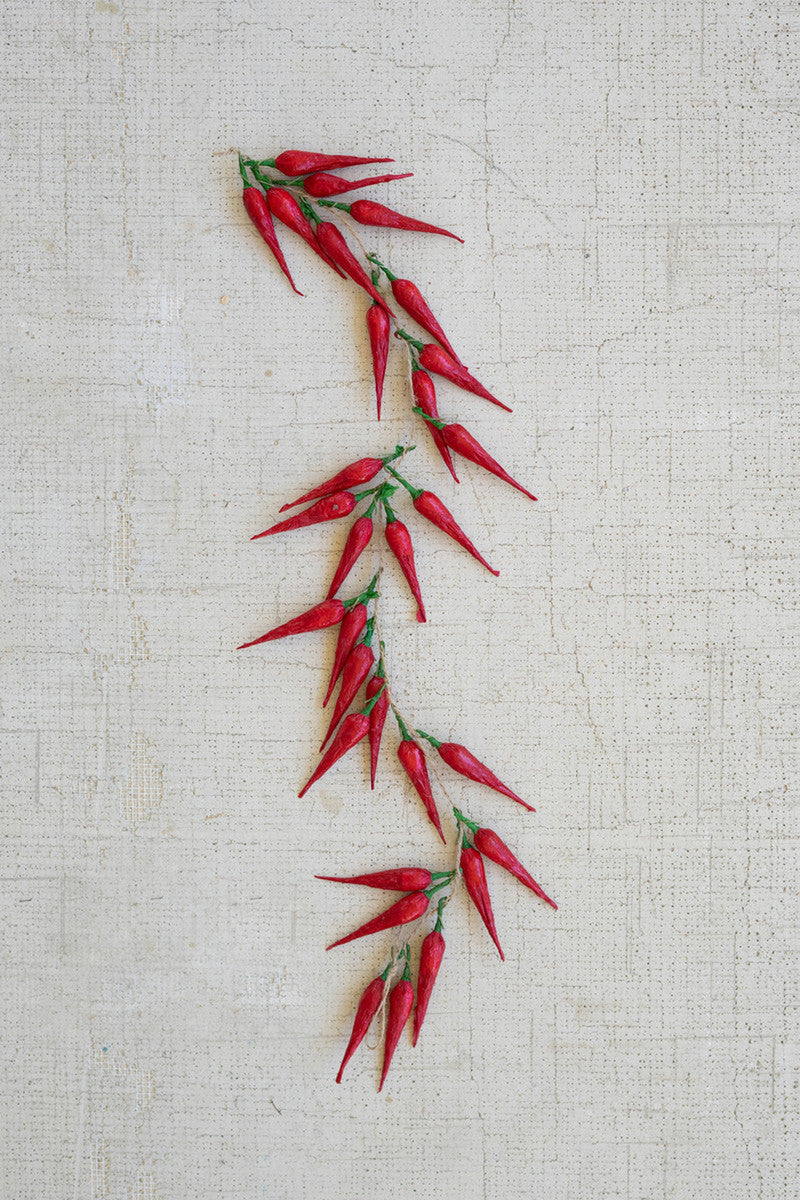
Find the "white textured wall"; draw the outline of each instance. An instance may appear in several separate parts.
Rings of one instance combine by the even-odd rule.
[[[3,334],[2,524],[5,534],[2,681],[2,1054],[3,1196],[15,1200],[486,1198],[738,1200],[796,1195],[799,977],[797,956],[798,344],[800,337],[800,24],[796,4],[713,0],[373,3],[117,0],[46,5],[10,0],[4,49]],[[333,640],[328,634],[238,655],[230,648],[315,601],[342,541],[330,528],[250,545],[283,500],[341,464],[413,433],[421,443],[408,474],[440,492],[502,572],[497,582],[435,535],[416,537],[430,623],[418,629],[397,576],[383,608],[395,688],[421,725],[469,744],[537,804],[536,816],[467,784],[452,792],[514,845],[563,906],[555,915],[496,871],[490,876],[506,964],[462,903],[447,918],[448,952],[420,1046],[401,1045],[384,1095],[375,1097],[376,1055],[362,1049],[341,1089],[332,1083],[359,990],[383,959],[383,942],[324,953],[324,945],[375,910],[373,898],[313,881],[313,873],[447,860],[389,762],[371,796],[357,754],[298,803],[322,726],[318,708]],[[369,239],[427,292],[468,363],[516,407],[512,418],[443,385],[442,410],[468,424],[541,498],[537,507],[469,467],[456,490],[410,417],[400,354],[391,363],[385,426],[374,423],[360,294],[334,278],[301,246],[290,249],[304,301],[292,295],[245,220],[231,147],[262,155],[292,146],[390,155],[419,174],[386,192],[390,203],[463,232],[468,244],[393,234]]]

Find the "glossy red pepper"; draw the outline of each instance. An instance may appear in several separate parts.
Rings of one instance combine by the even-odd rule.
[[[475,848],[484,856],[488,858],[512,874],[522,883],[552,907],[557,910],[557,905],[543,890],[495,832],[487,828],[480,827],[475,830],[474,837]]]
[[[345,517],[353,511],[357,502],[355,496],[350,491],[340,491],[319,500],[303,512],[278,523],[250,539],[255,540],[275,534]]]
[[[306,502],[330,495],[338,491],[355,488],[372,480],[387,462],[392,462],[402,454],[403,450],[399,448],[395,453],[382,459],[370,457],[360,459],[344,468],[336,474],[297,499],[281,506],[281,512]]]
[[[382,734],[390,703],[388,689],[384,687],[385,679],[382,673],[382,663],[379,663],[378,672],[368,683],[366,690],[366,697],[369,701],[380,692],[380,696],[370,714],[369,742],[370,748],[370,768],[371,788],[374,789]]]
[[[295,197],[285,189],[274,185],[268,187],[266,194],[266,203],[272,215],[300,236],[321,259],[338,274],[344,278],[343,272],[327,256],[317,241],[312,225],[302,210]]]
[[[352,649],[364,630],[367,622],[367,609],[365,604],[359,603],[349,610],[343,618],[337,642],[331,675],[327,691],[323,703],[323,708],[326,707],[336,682]]]
[[[427,1010],[430,998],[442,961],[445,949],[445,941],[441,932],[441,903],[435,928],[426,936],[421,945],[413,1033],[413,1045],[416,1046],[421,1029]]]
[[[444,235],[463,244],[465,240],[445,229],[408,217],[374,201],[368,200],[358,200],[348,207],[353,219],[359,223],[368,226],[394,228],[403,230]],[[404,176],[388,176],[373,182],[382,182],[394,178],[403,178]]]
[[[242,649],[296,634],[324,629],[341,622],[347,611],[342,601],[336,599],[324,601],[306,612],[250,642],[236,648]]]
[[[342,1061],[336,1077],[336,1082],[341,1083],[343,1072],[348,1062],[367,1034],[373,1018],[381,1005],[385,984],[385,976],[388,972],[383,975],[373,979],[363,993],[358,1005],[351,1035]]]
[[[403,768],[422,801],[430,820],[436,829],[442,841],[447,842],[442,830],[440,818],[431,787],[424,754],[422,750],[411,737],[401,718],[396,714],[402,737],[398,750],[398,758]]]
[[[419,735],[429,741],[439,753],[444,762],[454,770],[473,781],[480,783],[512,799],[530,811],[536,811],[499,780],[497,776],[492,772],[461,744],[441,742],[418,729]]]
[[[258,188],[251,186],[245,186],[243,193],[243,202],[247,212],[263,239],[266,243],[289,281],[294,291],[299,295],[303,295],[295,285],[276,235],[273,220],[264,195]]]
[[[480,554],[465,533],[457,524],[449,511],[440,499],[431,492],[415,488],[410,484],[392,467],[386,468],[411,494],[414,508],[422,515],[464,548],[478,561],[495,576],[499,575],[498,571],[492,568]]]
[[[298,794],[298,798],[302,798],[312,785],[323,775],[343,756],[368,734],[369,726],[369,713],[374,699],[361,712],[350,714],[343,721],[328,749],[323,756],[315,771]]]
[[[462,873],[466,889],[498,950],[502,961],[504,956],[498,938],[482,860],[480,854],[472,848],[464,847],[461,852],[460,861]]]
[[[417,403],[417,408],[424,414],[438,421],[439,415],[437,406],[435,388],[432,380],[428,374],[417,366],[412,369],[412,385],[413,393]],[[444,439],[441,428],[436,424],[425,422],[440,455],[455,481],[459,482],[454,466],[450,450]]]
[[[429,333],[444,347],[458,364],[460,360],[419,289],[412,281],[396,277],[375,255],[371,254],[368,258],[378,269],[384,273],[390,282],[393,295],[399,305],[424,329]]]
[[[264,165],[276,168],[288,176],[298,176],[323,170],[333,170],[348,167],[376,163],[393,162],[393,158],[373,158],[344,155],[332,155],[294,150],[288,150],[280,153],[275,159],[265,160]]]
[[[375,661],[374,654],[370,646],[362,642],[355,646],[347,657],[342,673],[341,687],[327,731],[320,748],[321,751],[371,671]]]
[[[383,388],[389,348],[390,320],[384,308],[375,303],[367,310],[366,319],[371,350],[377,402],[377,416],[380,421]]]
[[[447,424],[429,417],[418,407],[416,411],[420,411],[432,428],[438,426],[448,446],[469,460],[485,469],[535,501],[537,498],[509,475],[497,461],[493,459],[468,430],[460,424]]]
[[[445,350],[440,346],[432,343],[423,344],[419,357],[420,365],[426,370],[444,377],[459,387],[483,398],[509,412],[514,411],[495,397],[457,361]]]
[[[407,957],[403,976],[391,991],[389,999],[383,1067],[378,1092],[382,1090],[390,1065],[404,1028],[412,1010],[414,998],[413,986],[410,981],[410,971]]]
[[[405,524],[397,519],[385,499],[384,506],[386,511],[387,521],[385,528],[385,536],[387,543],[395,556],[407,581],[418,606],[417,617],[418,622],[426,622],[426,617],[415,567],[413,548],[409,532]]]
[[[329,599],[333,597],[340,588],[371,539],[373,531],[373,521],[371,517],[365,515],[357,519],[350,529],[341,558],[327,593]]]
[[[337,195],[368,186],[380,184],[411,177],[413,173],[395,174],[389,174],[355,180],[347,180],[337,176],[324,173],[315,173],[304,180],[303,187],[307,194],[315,198],[324,198]]]
[[[321,222],[317,228],[316,235],[324,251],[343,271],[392,317],[395,316],[381,294],[375,287],[350,250],[344,238],[337,227],[329,222]]]
[[[351,933],[328,946],[328,950],[368,935],[415,921],[425,913],[429,904],[429,899],[425,891],[416,891],[402,897],[377,917],[366,923]]]
[[[314,876],[318,880],[356,884],[386,890],[409,892],[414,891],[423,891],[431,885],[432,878],[430,870],[420,868],[401,868],[348,877],[336,877]]]

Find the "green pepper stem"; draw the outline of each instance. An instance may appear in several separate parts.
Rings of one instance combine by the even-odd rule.
[[[438,750],[442,743],[427,733],[417,728],[417,734],[421,737],[429,742],[432,746]]]
[[[479,826],[464,816],[458,809],[454,807],[453,811],[457,821],[466,826],[471,830],[473,834],[477,833]]]
[[[392,710],[397,721],[402,737],[404,741],[413,741],[413,740],[402,718],[396,708],[392,704]]]
[[[240,174],[246,187],[252,186],[247,174],[246,167],[247,161],[239,151],[238,157]]]
[[[382,501],[386,516],[387,524],[390,524],[397,520],[396,515],[388,502],[386,495],[383,495]],[[392,489],[393,491],[397,489]]]
[[[427,414],[418,406],[413,406],[413,411],[419,415],[422,416],[425,421],[440,430],[445,429],[445,423],[440,420],[431,417]]]
[[[350,213],[351,206],[347,204],[330,200],[320,199],[316,202],[322,206],[328,208],[333,208]]]
[[[414,487],[392,467],[385,463],[385,469],[391,473],[408,491],[414,500],[422,494],[422,490]]]
[[[384,684],[372,699],[361,710],[362,715],[369,716],[377,701],[384,692],[386,685]]]
[[[378,267],[386,275],[390,282],[394,282],[397,278],[378,258],[374,253],[367,255],[368,260]]]
[[[425,890],[425,894],[430,898],[437,892],[448,885],[450,881],[449,878],[439,882]]]
[[[434,932],[441,932],[443,923],[442,920],[443,909],[447,903],[449,897],[442,897],[438,903],[437,918],[434,928]]]
[[[403,339],[414,347],[420,354],[424,348],[424,344],[401,328],[398,328],[395,333],[395,336]]]

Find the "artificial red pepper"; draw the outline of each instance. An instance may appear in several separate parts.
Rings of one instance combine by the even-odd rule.
[[[351,489],[372,480],[387,462],[392,462],[404,452],[402,447],[398,447],[395,453],[380,459],[372,457],[362,458],[344,468],[336,474],[297,499],[281,506],[281,512],[306,502],[330,495],[341,490]]]
[[[446,844],[446,839],[443,833],[439,815],[431,787],[424,754],[422,750],[411,737],[408,730],[399,715],[395,713],[402,736],[398,749],[398,758],[403,768],[422,801],[430,820],[436,829],[442,841]]]
[[[357,502],[355,496],[350,491],[340,491],[319,500],[301,513],[278,523],[250,539],[255,540],[278,533],[305,527],[315,524],[345,517],[353,511]]]
[[[435,388],[431,377],[414,363],[412,370],[412,389],[419,410],[424,414],[438,421],[439,416],[436,399]],[[441,428],[436,423],[426,423],[435,444],[442,458],[455,481],[459,482],[454,467],[450,450],[444,439]]]
[[[368,1032],[372,1020],[379,1008],[382,1001],[386,978],[390,967],[384,974],[373,979],[363,993],[358,1005],[352,1031],[343,1059],[336,1077],[336,1082],[341,1083],[344,1068]]]
[[[492,568],[480,554],[465,533],[457,524],[449,511],[440,499],[431,492],[413,487],[394,468],[386,467],[411,494],[414,508],[422,515],[463,547],[478,561],[495,576],[499,575],[498,571]]]
[[[328,590],[328,598],[332,598],[339,589],[369,542],[373,532],[373,521],[370,516],[364,515],[356,520],[350,529],[340,561]]]
[[[323,629],[341,622],[347,610],[344,603],[337,599],[323,601],[311,609],[256,639],[236,648],[242,649],[296,634]]]
[[[490,455],[464,426],[459,424],[449,424],[430,418],[419,406],[414,410],[420,412],[431,426],[439,428],[448,447],[496,476],[535,501],[537,498],[509,475],[501,465],[495,460]]]
[[[505,869],[557,911],[558,906],[543,890],[497,834],[491,829],[475,826],[464,818],[456,809],[456,817],[473,830],[475,847],[480,853]]]
[[[288,176],[302,175],[322,170],[331,170],[374,163],[393,162],[393,158],[371,158],[342,155],[331,155],[293,150],[282,151],[275,159],[264,160],[260,165],[276,168]]]
[[[464,847],[461,852],[460,861],[462,874],[467,891],[497,948],[502,961],[504,956],[498,938],[482,860],[480,854],[471,847]]]
[[[445,901],[441,901],[435,927],[424,939],[421,946],[413,1031],[413,1045],[416,1046],[421,1029],[427,1010],[430,998],[441,964],[445,949],[445,941],[441,932],[442,924],[442,908]]]
[[[240,165],[245,185],[243,192],[243,202],[246,210],[261,236],[267,244],[295,292],[299,295],[303,295],[295,285],[277,238],[272,217],[263,193],[256,187],[250,185],[247,181],[243,169]]]
[[[365,178],[353,181],[342,179],[341,177],[324,173],[315,173],[306,178],[303,183],[303,187],[307,194],[315,198],[323,198],[341,194],[367,186],[385,183],[410,177],[414,173],[390,174]]]
[[[513,412],[511,408],[496,398],[455,359],[439,345],[428,343],[423,345],[419,355],[420,364],[424,369],[442,376],[461,388],[488,400],[508,412]]]
[[[530,811],[536,811],[499,780],[497,776],[492,772],[461,744],[441,742],[419,729],[418,734],[430,742],[439,753],[444,762],[454,770],[473,781],[480,783],[512,799]]]
[[[366,690],[366,697],[368,701],[380,693],[377,703],[370,713],[369,744],[370,748],[370,768],[371,788],[374,789],[382,734],[390,703],[388,688],[384,686],[386,681],[383,672],[382,658],[379,663],[376,675],[368,682]]]
[[[383,500],[387,522],[385,529],[385,536],[387,543],[395,556],[407,581],[418,606],[417,617],[418,622],[426,622],[426,617],[415,567],[413,548],[409,532],[404,523],[398,520],[385,499]]]
[[[401,868],[349,877],[334,877],[314,876],[318,880],[356,884],[386,890],[409,892],[414,891],[423,891],[431,885],[432,877],[430,870],[420,868]]]
[[[359,603],[351,608],[343,618],[337,642],[332,670],[328,688],[322,706],[326,707],[336,682],[352,649],[361,635],[367,623],[367,609],[365,604]]]
[[[373,254],[368,256],[369,261],[382,270],[390,281],[392,292],[397,302],[418,324],[435,338],[448,352],[456,362],[460,364],[460,360],[417,286],[410,280],[398,278]]]
[[[328,946],[328,950],[368,935],[415,921],[425,913],[429,904],[429,899],[425,891],[416,891],[402,897],[377,917],[369,921],[351,933]]]
[[[343,756],[368,734],[369,726],[369,714],[375,702],[373,698],[361,712],[350,714],[345,718],[313,774],[298,794],[298,798],[302,798],[312,785],[324,774]]]
[[[376,289],[352,253],[339,229],[330,222],[320,222],[315,233],[323,249],[334,262],[378,304],[387,312],[389,316],[394,316],[380,292]]]
[[[288,190],[272,184],[266,190],[266,203],[272,215],[300,236],[321,259],[339,275],[344,277],[343,273],[323,251],[314,234],[314,230],[295,197]]]
[[[384,308],[375,303],[367,310],[366,319],[373,363],[373,369],[376,391],[378,420],[380,420],[383,388],[389,348],[390,320]]]
[[[321,751],[371,671],[375,661],[374,654],[368,643],[361,642],[352,649],[344,665],[340,690],[329,726],[320,748]]]
[[[410,1015],[414,999],[413,987],[410,981],[409,952],[406,947],[406,961],[403,976],[390,993],[389,1001],[384,1056],[381,1078],[378,1091],[382,1090],[392,1059],[404,1028]]]
[[[457,235],[442,228],[408,217],[374,201],[368,200],[358,200],[348,207],[353,219],[362,225],[381,227],[395,228],[404,230],[445,235],[458,241],[463,244],[464,240]],[[388,176],[372,181],[360,181],[361,183],[374,182],[382,182],[395,178],[401,178],[405,176]]]

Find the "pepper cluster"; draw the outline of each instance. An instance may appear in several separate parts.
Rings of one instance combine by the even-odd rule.
[[[447,841],[431,783],[426,756],[426,743],[451,770],[520,804],[529,811],[535,810],[462,744],[442,741],[415,727],[401,712],[389,682],[385,648],[378,625],[382,564],[364,589],[345,600],[338,595],[368,546],[385,545],[399,564],[415,603],[417,621],[427,620],[409,529],[394,511],[394,494],[409,495],[415,512],[455,541],[492,574],[497,574],[434,492],[410,483],[402,459],[416,447],[397,446],[391,454],[359,459],[279,510],[308,506],[253,536],[255,540],[350,516],[362,503],[366,506],[350,526],[338,565],[324,599],[308,610],[238,648],[243,649],[296,634],[340,626],[324,706],[339,687],[316,767],[298,794],[301,798],[343,756],[368,737],[371,784],[374,788],[386,719],[391,708],[399,729],[398,761],[442,842]],[[366,313],[379,420],[392,323],[410,358],[413,411],[422,418],[437,450],[456,482],[453,451],[535,500],[535,496],[509,474],[463,426],[441,420],[432,374],[511,412],[510,408],[488,391],[464,366],[415,283],[398,277],[374,254],[364,251],[366,267],[362,266],[332,218],[343,214],[361,224],[444,235],[462,241],[456,235],[364,199],[347,205],[329,198],[359,188],[409,176],[405,174],[347,180],[332,171],[393,160],[289,151],[267,160],[239,158],[245,208],[295,291],[296,287],[277,238],[273,217],[299,235],[331,269],[355,282],[373,301]],[[421,867],[395,869],[357,876],[317,878],[403,892],[403,896],[380,914],[327,949],[382,931],[403,929],[384,970],[364,990],[336,1082],[379,1010],[386,1009],[385,1050],[379,1091],[415,1002],[411,977],[411,939],[437,896],[435,923],[420,942],[413,1040],[416,1044],[444,953],[443,911],[461,883],[503,959],[488,889],[484,858],[503,867],[553,908],[557,908],[495,831],[480,827],[451,805],[455,824],[455,862],[451,871],[433,872]],[[425,343],[401,327],[380,285],[385,278],[394,302],[436,341]],[[372,542],[377,522],[383,538]]]

